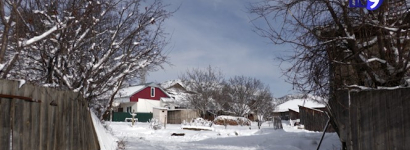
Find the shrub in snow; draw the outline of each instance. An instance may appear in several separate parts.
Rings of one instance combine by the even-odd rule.
[[[218,117],[214,119],[213,123],[219,125],[242,125],[240,126],[245,125],[249,126],[251,125],[251,121],[248,119],[244,117],[225,116],[218,116]]]
[[[113,131],[111,127],[104,121],[101,121],[101,123],[108,133],[112,134],[113,136]]]
[[[149,120],[149,127],[155,130],[161,129],[162,128],[162,124],[161,123],[158,119],[154,118],[153,118]]]
[[[197,131],[204,130],[212,131],[214,129],[211,127],[213,124],[213,122],[211,121],[206,120],[202,118],[196,118],[192,120],[190,121],[192,122],[188,123],[184,120],[182,124],[181,123],[181,128],[187,130],[193,130]]]
[[[213,123],[212,121],[209,121],[202,118],[196,118],[192,120],[191,123],[192,126],[202,126],[211,127]]]
[[[127,141],[123,138],[117,141],[117,150],[124,150],[125,148],[126,143],[124,142]]]

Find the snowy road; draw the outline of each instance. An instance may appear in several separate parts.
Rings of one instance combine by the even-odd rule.
[[[284,124],[284,130],[275,130],[267,124],[263,125],[261,130],[257,130],[256,126],[252,126],[251,130],[246,126],[230,126],[226,129],[222,126],[215,126],[214,131],[193,131],[180,129],[180,125],[167,125],[167,129],[155,130],[148,128],[148,124],[144,123],[139,123],[135,126],[131,128],[130,123],[124,123],[114,122],[109,125],[112,129],[115,136],[125,141],[126,146],[126,150],[187,150],[191,149],[200,150],[234,150],[238,149],[243,150],[305,150],[316,149],[322,133],[306,131]],[[324,139],[321,149],[326,150],[340,149],[340,143],[336,133],[327,133]],[[185,136],[171,136],[172,133],[185,133]]]

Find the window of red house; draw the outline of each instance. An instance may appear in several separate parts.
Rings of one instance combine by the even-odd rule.
[[[151,87],[151,97],[155,97],[155,87]]]

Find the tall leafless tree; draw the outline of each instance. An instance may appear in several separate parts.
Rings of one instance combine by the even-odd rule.
[[[258,128],[260,129],[261,126],[268,118],[273,117],[272,113],[274,109],[273,104],[273,99],[272,95],[268,86],[263,87],[262,85],[258,90],[258,91],[259,92],[255,93],[255,97],[253,101],[250,105],[252,111],[256,114],[258,123]]]
[[[224,101],[228,101],[229,111],[234,112],[238,116],[245,117],[252,112],[257,115],[261,126],[263,119],[265,119],[273,109],[272,104],[272,96],[270,92],[269,87],[264,84],[259,80],[254,78],[242,76],[235,76],[235,77],[228,79],[223,89],[223,94],[226,95]]]
[[[268,38],[275,44],[288,44],[294,48],[294,55],[279,58],[285,61],[291,62],[292,66],[284,70],[290,82],[299,90],[307,93],[311,92],[323,96],[328,94],[331,88],[338,89],[353,86],[364,86],[372,88],[383,86],[389,87],[402,86],[408,86],[410,52],[410,23],[409,2],[405,0],[394,0],[384,1],[381,7],[374,11],[369,11],[364,8],[350,8],[347,0],[264,0],[263,2],[250,4],[250,13],[258,15],[254,21],[256,32],[262,36]],[[265,22],[261,26],[260,21]]]
[[[202,117],[204,117],[207,111],[210,111],[214,113],[220,109],[217,102],[217,98],[219,98],[218,94],[222,89],[221,85],[224,80],[222,72],[215,69],[210,66],[206,67],[208,68],[202,69],[195,69],[189,70],[184,74],[180,76],[181,81],[185,84],[188,89],[194,93],[187,96],[187,100],[192,107],[200,111]]]

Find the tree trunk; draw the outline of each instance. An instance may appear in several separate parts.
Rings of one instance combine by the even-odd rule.
[[[118,84],[118,86],[117,91],[116,89],[112,95],[111,94],[109,105],[103,114],[102,117],[103,118],[110,117],[107,115],[110,115],[112,106],[115,96],[118,92],[121,86],[122,85],[125,78],[125,76],[123,76],[120,80]]]

